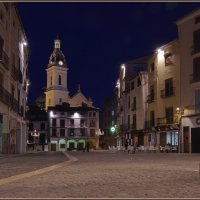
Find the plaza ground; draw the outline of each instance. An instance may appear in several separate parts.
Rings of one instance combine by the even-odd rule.
[[[70,156],[66,157],[62,152],[43,152],[28,156],[10,157],[0,157],[1,168],[0,173],[0,190],[1,198],[200,198],[200,178],[199,174],[200,154],[157,153],[145,153],[139,152],[135,154],[127,154],[127,152],[109,151],[92,151],[88,152],[66,152]],[[10,179],[8,178],[14,174],[10,172],[20,168],[21,164],[26,169],[30,166],[36,167],[40,173],[31,172],[26,170],[23,172],[22,167],[17,179]],[[58,166],[55,168],[49,168],[49,166]],[[28,172],[29,176],[22,176]],[[2,166],[4,166],[5,170],[2,171]],[[15,159],[19,157],[19,162]],[[7,170],[7,176],[6,174],[6,168],[11,170]],[[34,171],[34,167],[30,168]],[[43,168],[41,172],[39,168]]]

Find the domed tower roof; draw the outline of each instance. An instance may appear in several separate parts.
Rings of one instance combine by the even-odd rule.
[[[60,40],[58,39],[57,38],[54,42],[54,49],[50,57],[48,67],[50,67],[54,65],[62,67],[67,67],[64,54],[62,52],[60,49]]]

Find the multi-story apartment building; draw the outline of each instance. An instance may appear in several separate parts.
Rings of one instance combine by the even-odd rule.
[[[181,95],[179,109],[180,120],[182,128],[180,138],[180,148],[181,152],[200,153],[200,9],[198,9],[186,16],[177,21],[176,23],[178,27],[178,33],[180,45],[180,61],[181,65],[180,76],[180,87]]]
[[[29,82],[28,69],[29,49],[27,45],[27,40],[20,17],[14,3],[2,2],[0,4],[0,152],[5,153],[21,153],[26,151],[26,124],[25,113],[27,101],[28,90]]]
[[[177,147],[178,147],[179,137],[179,126],[178,116],[176,111],[180,104],[180,60],[179,43],[177,39],[163,46],[158,49],[151,57],[148,62],[148,93],[147,100],[148,106],[147,119],[148,117],[147,126],[149,128],[148,139],[148,143],[146,144],[157,146],[164,146],[168,143]]]
[[[116,128],[116,96],[115,95],[105,98],[102,111],[102,117],[101,131],[102,129],[104,133],[105,134],[101,136],[101,139],[102,147],[112,146],[116,146],[117,144],[116,136],[117,132],[117,128],[114,133],[113,131],[112,133],[111,128],[114,127]]]
[[[99,129],[99,109],[94,107],[91,99],[85,97],[81,91],[80,85],[77,92],[74,96],[70,97],[67,87],[67,72],[68,68],[65,59],[65,57],[60,48],[60,40],[56,38],[53,52],[50,57],[48,66],[47,67],[47,86],[45,94],[46,99],[45,103],[48,114],[49,130],[49,149],[52,151],[64,151],[68,149],[78,149],[85,148],[89,142],[91,148],[99,148],[99,135],[102,133]]]
[[[145,131],[146,127],[147,115],[147,107],[146,100],[148,89],[148,75],[147,71],[140,71],[140,72],[131,78],[130,79],[130,96],[129,105],[130,121],[129,123],[131,132],[129,134],[129,138],[133,139],[129,141],[130,146],[131,145],[137,142],[139,146],[140,145],[144,145],[146,138]]]
[[[136,106],[136,93],[142,95],[143,95],[143,92],[139,92],[137,88],[137,87],[141,87],[141,91],[144,91],[143,86],[145,86],[140,83],[144,81],[143,79],[144,77],[141,72],[145,71],[147,67],[147,57],[143,57],[130,61],[126,62],[126,63],[121,65],[120,73],[119,74],[119,78],[116,85],[117,105],[117,122],[118,132],[117,139],[118,137],[117,144],[119,147],[134,143],[134,134],[136,134],[136,124],[140,125],[139,124],[140,117],[136,118],[136,112],[133,108],[133,106]],[[144,103],[138,101],[138,109],[142,107],[139,106],[140,105]],[[135,91],[133,93],[133,83]],[[143,100],[143,97],[142,97],[137,98]],[[130,81],[131,79],[131,83],[130,85]],[[142,113],[141,115],[143,115],[143,111]]]

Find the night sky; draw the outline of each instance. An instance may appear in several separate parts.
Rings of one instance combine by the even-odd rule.
[[[120,66],[123,62],[151,54],[158,47],[169,42],[177,37],[177,28],[174,22],[183,16],[200,7],[200,3],[139,3],[135,2],[129,3],[119,3],[115,2],[111,3],[96,2],[90,3],[71,2],[59,3],[16,3],[26,32],[31,53],[29,64],[29,68],[31,83],[31,87],[29,97],[29,103],[34,103],[35,99],[42,93],[42,88],[46,86],[46,68],[50,55],[54,48],[54,40],[58,34],[61,41],[61,49],[65,56],[69,70],[68,71],[68,88],[71,97],[76,91],[80,83],[83,94],[87,97],[91,97],[96,107],[102,107],[104,98],[113,94],[114,87],[119,73]]]

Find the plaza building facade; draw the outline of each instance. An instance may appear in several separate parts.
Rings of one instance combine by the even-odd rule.
[[[120,148],[126,145],[132,145],[137,141],[140,134],[143,134],[142,130],[145,129],[146,109],[146,103],[145,99],[147,91],[147,73],[145,72],[147,68],[147,63],[148,57],[143,57],[137,59],[126,62],[123,64],[121,66],[118,79],[116,85],[115,91],[117,98],[117,112],[116,116],[117,128],[118,132],[117,133],[117,146]]]
[[[148,105],[147,118],[148,141],[149,145],[157,146],[158,147],[167,145],[168,143],[178,150],[179,140],[179,117],[177,114],[177,109],[180,105],[180,60],[179,41],[175,40],[170,42],[156,50],[156,51],[149,60],[148,65],[148,95],[146,101]]]
[[[180,61],[181,65],[180,76],[180,96],[181,94],[179,111],[181,127],[180,144],[180,148],[181,152],[188,153],[200,153],[200,9],[199,9],[185,16],[176,22],[178,29],[178,34],[180,45],[180,56],[181,54]]]
[[[28,95],[29,79],[28,65],[29,55],[29,49],[27,45],[27,38],[20,17],[14,3],[2,2],[0,4],[0,153],[24,153],[26,150],[27,130],[25,113],[26,109]]]
[[[49,135],[48,137],[49,149],[51,151],[63,151],[77,149],[85,149],[88,144],[90,148],[99,149],[99,138],[101,134],[99,127],[99,109],[93,106],[93,102],[90,98],[86,98],[82,92],[79,85],[78,89],[75,95],[70,98],[67,84],[67,72],[68,70],[64,54],[62,52],[60,46],[60,40],[56,39],[54,42],[54,49],[50,57],[48,65],[46,70],[47,72],[47,85],[45,95],[45,107],[48,114],[48,121],[49,127],[48,131]]]

